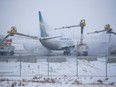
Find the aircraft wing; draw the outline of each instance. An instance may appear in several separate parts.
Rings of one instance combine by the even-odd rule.
[[[41,37],[40,40],[45,40],[57,38],[61,37],[63,36],[55,36],[53,37]]]

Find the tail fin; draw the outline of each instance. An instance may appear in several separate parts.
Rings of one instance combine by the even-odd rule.
[[[41,37],[45,37],[49,36],[46,31],[44,22],[40,11],[39,12],[39,16],[40,28],[40,35]]]

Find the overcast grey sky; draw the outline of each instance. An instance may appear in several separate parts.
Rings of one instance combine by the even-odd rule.
[[[0,34],[6,34],[6,31],[12,26],[16,26],[18,31],[24,33],[37,36],[39,32],[38,17],[38,11],[41,11],[43,16],[45,20],[52,29],[53,29],[56,27],[60,27],[70,25],[74,25],[79,23],[81,19],[85,19],[87,23],[87,25],[84,31],[85,34],[96,30],[101,30],[103,29],[105,24],[111,24],[111,26],[116,32],[116,0],[0,0]],[[63,30],[63,32],[67,33],[68,36],[72,35],[72,31],[73,29],[69,30]],[[76,29],[75,31],[76,35],[79,35],[80,33],[80,28],[74,28]]]

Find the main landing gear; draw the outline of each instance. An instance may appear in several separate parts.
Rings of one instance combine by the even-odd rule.
[[[70,49],[66,49],[64,52],[64,55],[71,55]]]

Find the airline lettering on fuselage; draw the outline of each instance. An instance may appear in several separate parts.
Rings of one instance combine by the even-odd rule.
[[[65,40],[68,41],[73,39],[70,38],[60,38],[60,40]]]

